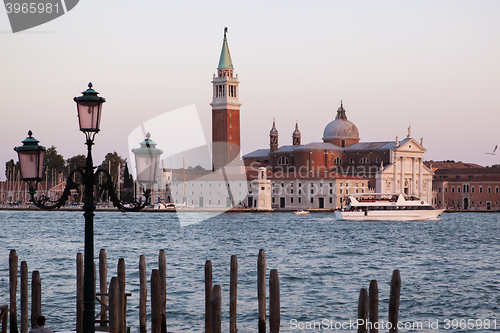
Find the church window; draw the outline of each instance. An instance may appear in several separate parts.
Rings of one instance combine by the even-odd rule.
[[[338,165],[342,164],[342,161],[340,157],[336,157],[334,161],[334,164]]]
[[[363,157],[360,161],[361,164],[365,164],[370,163],[368,159],[369,158]]]
[[[301,194],[301,189],[299,189],[298,194]]]
[[[288,165],[289,163],[289,161],[287,157],[285,156],[281,156],[278,160],[277,164],[280,165]]]
[[[291,197],[290,200],[291,203],[293,203],[293,197]]]
[[[341,147],[345,147],[346,145],[346,144],[345,140],[341,140]]]
[[[301,201],[301,197],[298,197],[298,203],[301,203],[302,199]]]
[[[314,198],[311,198],[311,204],[315,203],[314,202]]]

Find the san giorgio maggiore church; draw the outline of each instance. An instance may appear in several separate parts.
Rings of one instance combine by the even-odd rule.
[[[348,120],[346,109],[341,102],[332,121],[325,126],[320,142],[302,143],[298,124],[290,130],[285,140],[280,134],[274,120],[269,133],[269,147],[253,151],[243,156],[241,164],[240,149],[240,123],[239,80],[234,70],[225,31],[222,49],[216,75],[213,76],[212,123],[212,160],[213,168],[212,177],[199,175],[198,182],[193,182],[192,187],[184,200],[193,207],[216,208],[220,206],[246,206],[263,210],[278,209],[333,209],[342,207],[346,195],[357,193],[403,193],[416,196],[431,203],[433,172],[423,163],[426,150],[423,146],[422,139],[418,142],[412,138],[410,126],[406,138],[400,140],[373,142],[361,142],[358,129],[355,124]],[[227,185],[228,191],[208,198],[196,193],[196,187],[202,186],[203,180],[221,178],[228,179],[228,175],[234,174],[231,168],[240,170],[239,173],[245,174],[247,194],[236,198],[232,197],[235,191]],[[240,167],[231,167],[235,161],[239,163]],[[180,179],[181,175],[172,175],[173,179]],[[173,183],[170,192],[175,190]]]

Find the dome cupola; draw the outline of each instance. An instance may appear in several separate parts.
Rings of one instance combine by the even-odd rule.
[[[348,120],[346,114],[342,101],[341,102],[341,106],[337,109],[337,114],[334,121],[331,122],[325,127],[323,135],[323,141],[327,142],[343,147],[359,142],[360,139],[358,130],[354,123]]]

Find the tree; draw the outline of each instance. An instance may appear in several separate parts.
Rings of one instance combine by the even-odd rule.
[[[6,180],[11,181],[13,181],[17,179],[17,176],[20,171],[20,166],[19,161],[15,163],[13,159],[9,160],[11,161],[6,162],[5,170]]]
[[[66,160],[66,166],[69,170],[70,171],[77,168],[85,168],[86,164],[86,156],[85,156],[81,154],[74,156]]]
[[[101,165],[101,168],[106,169],[110,173],[112,180],[115,184],[119,181],[121,182],[123,178],[125,164],[126,160],[119,156],[115,150],[113,153],[108,153],[105,158]],[[119,170],[120,174],[118,175]]]
[[[123,188],[132,188],[133,186],[133,177],[130,173],[128,167],[128,163],[125,163],[125,167],[123,176],[124,180],[123,183]]]
[[[57,174],[64,173],[65,169],[65,161],[63,156],[57,153],[56,147],[52,146],[46,150],[44,160],[44,173],[48,173],[48,179],[49,181],[53,180],[53,171]]]

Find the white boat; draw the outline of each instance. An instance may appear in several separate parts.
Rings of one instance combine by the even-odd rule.
[[[293,213],[296,215],[305,215],[309,214],[309,211],[299,210],[298,210]]]
[[[400,221],[417,220],[427,220],[436,219],[445,209],[436,209],[426,202],[413,196],[407,196],[400,194],[364,193],[366,194],[357,194],[349,195],[345,202],[345,208],[334,212],[336,218],[343,220],[371,221],[384,220]]]

